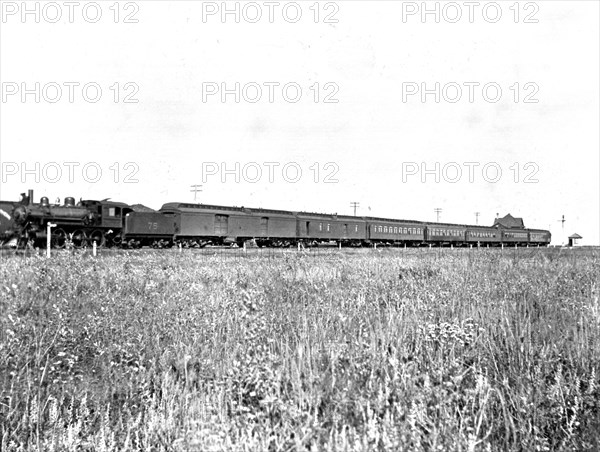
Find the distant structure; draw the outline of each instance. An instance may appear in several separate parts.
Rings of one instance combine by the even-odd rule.
[[[514,228],[525,228],[524,223],[522,218],[518,218],[514,217],[510,214],[508,214],[502,218],[496,218],[493,227],[500,227],[509,229]]]
[[[575,242],[583,237],[576,233],[574,233],[574,234],[568,237],[568,246],[571,247],[575,246],[578,244]]]

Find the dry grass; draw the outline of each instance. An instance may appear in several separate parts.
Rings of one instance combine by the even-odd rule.
[[[555,450],[597,450],[600,446],[600,261],[597,257],[561,258],[538,254],[526,261],[484,250],[459,256],[442,254],[433,259],[390,252],[315,257],[292,253],[276,258],[199,257],[193,254],[134,254],[94,259],[66,254],[52,258],[5,259],[0,270],[0,447],[1,451],[142,450],[255,450],[390,450],[440,451]]]

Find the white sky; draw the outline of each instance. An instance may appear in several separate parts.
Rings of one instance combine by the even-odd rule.
[[[422,2],[358,1],[321,2],[319,23],[314,23],[314,1],[300,3],[303,18],[292,24],[282,16],[283,1],[275,7],[273,24],[269,22],[269,5],[257,2],[264,16],[257,24],[227,16],[224,24],[218,14],[203,20],[202,11],[222,2],[178,1],[119,2],[119,23],[114,23],[114,1],[99,2],[103,17],[94,24],[83,19],[84,1],[74,6],[73,23],[69,23],[69,5],[40,3],[40,24],[32,13],[21,19],[21,2],[3,2],[0,35],[0,74],[3,90],[0,122],[1,200],[14,200],[29,187],[35,189],[35,197],[111,198],[129,203],[142,203],[158,209],[166,201],[195,201],[189,185],[204,184],[198,202],[352,214],[351,201],[361,202],[358,214],[435,221],[434,207],[442,208],[443,222],[475,223],[475,212],[481,212],[479,224],[491,225],[496,213],[523,216],[526,226],[552,230],[554,243],[561,243],[561,215],[566,215],[565,234],[580,233],[584,244],[600,244],[599,42],[599,3],[595,1],[557,1],[519,2],[519,23],[514,23],[514,1],[499,2],[503,15],[497,23],[486,22],[481,11],[486,1],[475,7],[471,24],[467,4],[457,1],[464,17],[455,24],[429,14],[424,24],[419,14],[403,17],[402,13]],[[403,82],[422,84],[476,82],[474,103],[469,102],[466,86],[461,101],[436,103],[432,93],[423,104],[418,94],[403,102]],[[260,102],[235,101],[231,94],[223,104],[218,94],[203,102],[203,83],[225,83],[232,89],[235,83],[280,83],[270,104],[266,86]],[[264,171],[258,183],[213,175],[202,181],[203,163],[261,165]],[[413,174],[402,177],[403,165],[412,163],[445,166],[454,162],[464,169],[456,183]],[[56,104],[44,100],[56,95],[52,83],[76,82],[74,103],[69,103],[67,87]],[[280,87],[291,82],[301,85],[303,97],[296,104],[284,101]],[[95,104],[82,99],[81,85],[99,83],[103,96]],[[480,86],[497,82],[503,95],[496,104],[483,99]],[[290,163],[299,165],[303,174],[297,183],[286,182],[280,169]],[[498,183],[486,181],[480,169],[489,162],[503,169]],[[97,183],[85,179],[81,168],[91,162],[103,170]],[[23,103],[20,92],[10,96],[11,89],[32,88],[40,82],[40,103],[30,93]],[[123,103],[122,96],[132,92],[122,86],[129,82],[138,85],[137,103]],[[336,103],[323,103],[326,82],[337,85]],[[328,161],[337,165],[336,183],[324,183]],[[124,183],[128,161],[137,166],[136,183]],[[21,163],[34,172],[38,162],[40,181],[21,172]],[[537,167],[536,183],[523,183],[524,177]],[[121,102],[113,102],[114,83],[120,83]],[[65,162],[79,163],[71,181]],[[522,103],[534,88],[535,83],[537,103]],[[314,103],[313,84],[320,83],[320,102]],[[472,183],[465,162],[477,163]],[[264,162],[276,163],[273,183]],[[138,23],[123,23],[124,16],[133,11]],[[333,11],[338,23],[323,23],[324,16]],[[520,103],[514,99],[514,83],[520,83]],[[538,23],[522,23],[531,12]],[[446,7],[447,19],[455,15],[452,5]],[[88,7],[87,18],[94,18],[94,5]],[[59,9],[63,18],[49,24]],[[246,167],[250,178],[256,175],[251,165]],[[494,8],[489,6],[487,18],[494,18]],[[314,170],[316,162],[320,168],[317,184]],[[515,162],[520,169],[516,183],[514,169]],[[448,178],[457,175],[448,165]],[[64,168],[58,177],[54,165]],[[115,179],[115,162],[121,171]],[[247,7],[249,19],[256,12]]]

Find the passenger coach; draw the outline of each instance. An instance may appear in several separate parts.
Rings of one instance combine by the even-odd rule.
[[[382,243],[392,245],[398,245],[417,246],[425,243],[426,224],[418,222],[408,222],[400,220],[395,220],[367,217],[369,236],[369,241],[373,243]]]

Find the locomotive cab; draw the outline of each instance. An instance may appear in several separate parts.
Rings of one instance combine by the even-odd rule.
[[[123,227],[125,216],[132,210],[128,204],[106,200],[100,201],[91,200],[81,201],[80,204],[85,207],[94,214],[97,226],[104,228],[120,229]]]

